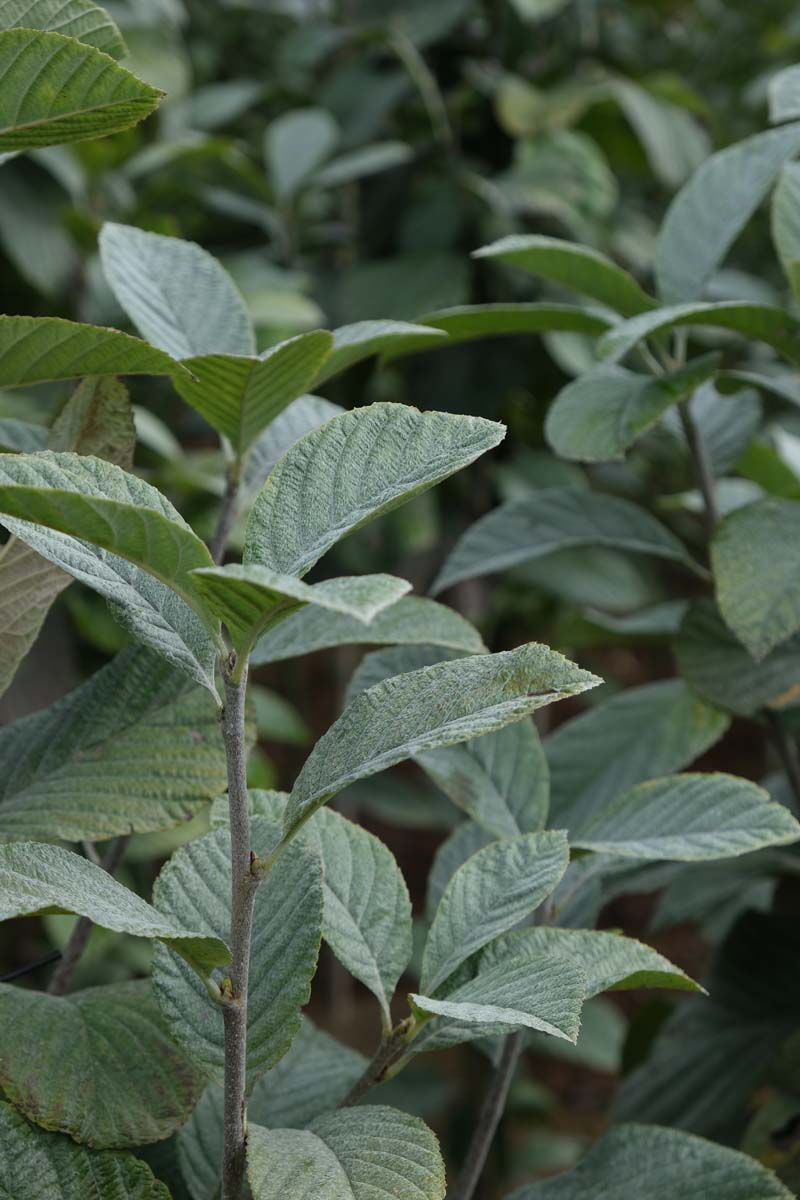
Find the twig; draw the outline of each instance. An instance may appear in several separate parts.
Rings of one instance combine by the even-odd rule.
[[[10,982],[34,971],[55,961],[57,961],[63,956],[60,950],[55,950],[44,957],[31,963],[20,966],[10,971],[0,975],[0,983]]]
[[[765,709],[764,714],[773,743],[781,759],[784,770],[789,781],[794,798],[796,811],[800,812],[800,759],[795,741],[790,737],[782,720],[778,713],[771,709]]]
[[[434,136],[439,143],[449,154],[453,154],[456,148],[456,140],[449,118],[446,105],[438,84],[437,80],[412,40],[406,34],[398,21],[392,27],[389,37],[389,44],[400,61],[403,65],[417,88],[427,112]]]
[[[452,1200],[471,1200],[483,1172],[490,1148],[504,1111],[510,1086],[523,1049],[522,1030],[505,1037],[500,1059],[489,1087],[483,1101],[466,1159],[454,1190]]]
[[[678,410],[691,455],[696,483],[703,497],[708,537],[712,537],[719,521],[719,513],[716,500],[713,473],[703,438],[690,410],[690,400],[678,404]]]
[[[399,1023],[391,1033],[384,1037],[375,1054],[363,1073],[340,1103],[340,1107],[348,1107],[355,1104],[374,1086],[386,1078],[389,1070],[404,1054],[408,1047],[409,1035],[414,1027],[415,1022],[413,1016]]]
[[[52,995],[64,995],[67,991],[75,971],[89,939],[93,923],[88,917],[83,916],[79,919],[61,956],[61,960],[48,985],[47,992]],[[115,838],[100,865],[111,875],[115,873],[121,863],[129,841],[129,834]]]
[[[231,465],[226,472],[226,483],[216,527],[211,542],[211,556],[216,564],[220,564],[224,557],[228,542],[236,517],[236,511],[239,487],[239,473],[235,466]]]

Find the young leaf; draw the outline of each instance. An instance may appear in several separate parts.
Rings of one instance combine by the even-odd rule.
[[[655,307],[657,303],[643,291],[633,277],[604,255],[586,246],[556,238],[539,235],[511,235],[473,252],[473,257],[499,259],[574,291],[590,296],[624,316],[629,317]]]
[[[313,1195],[316,1200],[445,1200],[445,1170],[434,1134],[417,1118],[383,1106],[344,1108],[319,1118],[304,1130],[250,1128],[248,1132],[248,1176],[254,1200],[302,1200]]]
[[[0,839],[59,837],[70,841],[102,839],[123,834],[170,828],[184,821],[226,789],[225,757],[216,709],[204,691],[194,687],[157,654],[141,647],[129,647],[80,687],[43,712],[19,720],[0,729]]]
[[[678,562],[694,571],[701,570],[678,539],[649,513],[628,501],[614,496],[570,488],[547,488],[521,499],[510,501],[480,519],[463,534],[432,585],[431,592],[436,594],[465,579],[497,572],[566,548],[596,546],[650,555]]]
[[[57,318],[0,315],[0,387],[13,387],[85,376],[134,375],[172,375],[185,369],[167,354],[130,335],[111,329],[77,323]]]
[[[713,539],[711,553],[718,605],[724,620],[756,660],[760,660],[800,629],[800,594],[796,585],[800,568],[800,502],[769,497],[736,510],[722,521]]]
[[[235,647],[240,654],[246,653],[261,635],[306,605],[312,605],[368,624],[382,610],[392,605],[409,590],[411,585],[405,581],[389,575],[365,575],[326,580],[311,586],[294,576],[275,573],[264,567],[251,563],[201,569],[193,574],[194,583],[207,608],[226,625]]]
[[[63,997],[0,983],[0,1080],[5,1094],[24,1115],[46,1129],[68,1133],[74,1140],[100,1148],[121,1148],[141,1145],[167,1138],[191,1113],[203,1088],[203,1078],[168,1037],[148,980],[95,987]]]
[[[533,643],[512,651],[445,662],[384,681],[359,695],[318,742],[297,778],[286,814],[284,832],[287,837],[323,803],[353,781],[377,773],[417,753],[477,737],[511,723],[556,700],[595,687],[600,680],[543,646]]]
[[[504,434],[504,426],[483,419],[436,412],[423,413],[406,406],[382,403],[351,411],[333,419],[295,443],[271,472],[253,507],[247,528],[243,561],[259,563],[279,573],[303,575],[342,537],[430,488],[498,444]],[[298,523],[297,512],[303,512],[303,520]]]
[[[659,293],[665,302],[675,304],[700,297],[708,280],[720,265],[730,247],[766,195],[782,165],[800,150],[800,123],[761,133],[719,151],[704,162],[672,201],[660,230],[656,251],[655,270]]]
[[[115,58],[122,58],[128,53],[119,30],[107,12],[92,0],[4,0],[0,10],[0,29],[24,28],[56,32],[94,47]]]
[[[292,615],[262,637],[251,654],[251,662],[256,665],[282,661],[316,651],[341,645],[431,644],[475,654],[484,652],[486,648],[477,630],[456,611],[426,598],[407,595],[380,612],[367,624],[355,617],[333,612],[311,604]]]
[[[800,115],[800,71],[797,66],[790,66],[773,74],[768,82],[769,119],[771,124],[776,124],[790,120],[796,120]]]
[[[329,156],[335,148],[339,138],[339,131],[335,120],[326,109],[310,107],[283,113],[268,126],[265,141],[265,156],[271,179],[277,198],[284,202],[290,200],[302,184]]]
[[[174,383],[181,396],[208,420],[213,427],[228,438],[240,457],[250,448],[259,435],[286,407],[306,390],[317,375],[321,364],[329,357],[333,341],[328,331],[319,330],[294,337],[271,348],[258,357],[238,357],[228,354],[211,354],[183,360],[188,373],[175,378]]]
[[[569,855],[566,837],[560,830],[524,835],[511,840],[493,843],[472,856],[455,873],[448,884],[437,909],[425,944],[420,985],[424,993],[433,994],[466,959],[535,910],[557,885],[568,865]]]
[[[0,920],[52,910],[86,916],[101,927],[142,937],[161,939],[169,945],[201,976],[228,962],[230,955],[223,941],[211,934],[194,932],[164,916],[135,893],[114,880],[107,872],[76,854],[56,846],[33,843],[18,843],[0,846]]]
[[[144,338],[176,359],[215,354],[252,355],[255,351],[254,334],[244,301],[228,274],[217,260],[195,243],[143,231],[137,228],[108,222],[102,227],[99,243],[102,266],[107,279],[118,300]]]
[[[579,824],[570,838],[573,846],[621,857],[657,860],[694,861],[736,856],[770,845],[790,844],[800,839],[800,824],[782,804],[771,801],[768,793],[751,782],[731,775],[711,773],[679,775],[642,783],[619,796],[607,806]]]
[[[20,151],[101,137],[127,129],[152,113],[163,96],[162,92],[141,81],[100,50],[59,33],[17,28],[0,32],[0,152]]]
[[[439,329],[426,327],[422,321],[418,324],[398,321],[380,320],[365,320],[341,327],[333,331],[333,347],[332,352],[314,380],[314,385],[319,386],[358,362],[374,355],[385,355],[389,357],[435,348],[447,341],[445,333]]]
[[[250,1084],[286,1054],[300,1026],[300,1008],[307,1002],[316,965],[321,936],[323,899],[321,870],[317,857],[298,843],[283,853],[256,892],[249,986],[247,1069]],[[201,921],[221,936],[227,936],[230,925],[230,834],[223,826],[179,849],[162,871],[154,888],[153,903],[166,921]],[[169,949],[156,948],[153,981],[161,1009],[176,1040],[211,1079],[223,1082],[224,1050],[222,1007],[214,1002],[202,984]],[[257,816],[252,823],[252,847],[257,856],[264,857],[272,847],[276,830],[272,822]]]
[[[705,326],[730,330],[752,340],[762,341],[774,348],[794,363],[800,362],[800,323],[782,309],[764,304],[734,301],[710,303],[700,302],[677,304],[646,313],[619,324],[601,338],[597,348],[600,357],[615,362],[625,357],[640,341],[672,328],[688,326]]]
[[[446,333],[452,343],[493,336],[534,333],[557,330],[595,335],[604,333],[614,322],[602,313],[587,310],[572,305],[544,303],[519,303],[515,304],[488,304],[468,306],[458,306],[425,315],[419,320]]]
[[[63,1136],[46,1132],[31,1125],[9,1105],[0,1102],[0,1140],[3,1150],[0,1166],[0,1184],[7,1196],[19,1200],[95,1200],[171,1200],[166,1186],[156,1180],[145,1163],[131,1155],[115,1154],[107,1151],[93,1152]]]
[[[771,1171],[747,1155],[681,1131],[642,1125],[622,1125],[607,1132],[591,1149],[577,1167],[553,1179],[524,1186],[507,1196],[505,1200],[598,1200],[604,1196],[646,1197],[650,1200],[670,1200],[697,1195],[698,1183],[709,1200],[790,1200],[791,1194]]]
[[[617,366],[600,367],[579,377],[560,391],[549,410],[545,425],[546,440],[560,457],[578,461],[604,461],[623,457],[626,450],[645,432],[654,425],[667,409],[683,400],[713,375],[721,360],[719,354],[709,354],[696,359],[671,374],[656,377],[639,374]]]

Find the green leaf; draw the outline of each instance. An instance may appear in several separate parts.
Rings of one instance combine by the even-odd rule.
[[[795,65],[778,71],[769,78],[768,88],[769,110],[769,120],[772,125],[800,117],[800,69]]]
[[[560,239],[538,235],[511,235],[473,252],[473,257],[499,259],[562,286],[593,298],[626,317],[634,315],[655,307],[656,302],[643,291],[633,277],[604,255],[589,247]]]
[[[0,839],[59,837],[71,841],[103,839],[128,833],[168,829],[184,822],[226,788],[225,757],[216,708],[204,691],[193,686],[158,654],[135,645],[125,650],[89,680],[45,711],[16,721],[0,730]]]
[[[365,655],[354,672],[347,687],[344,704],[349,704],[363,692],[381,682],[397,676],[462,657],[461,653],[434,644],[416,643],[415,644],[391,646]]]
[[[752,657],[723,622],[715,605],[710,599],[702,599],[692,604],[680,628],[674,647],[678,667],[689,686],[702,698],[722,709],[744,716],[754,716],[763,708],[779,710],[800,704],[800,636],[793,637],[758,661]]]
[[[771,207],[771,221],[773,242],[787,278],[796,296],[798,286],[797,265],[800,260],[800,167],[795,163],[788,163],[783,168],[773,195]]]
[[[750,339],[767,343],[783,354],[792,362],[800,362],[800,323],[782,309],[758,303],[727,301],[714,303],[694,302],[660,308],[619,324],[603,336],[598,344],[598,352],[602,358],[617,361],[629,353],[640,341],[671,328],[687,326],[707,326],[730,330]]]
[[[254,1200],[302,1200],[307,1195],[319,1200],[445,1200],[445,1170],[434,1134],[417,1118],[380,1105],[342,1109],[317,1119],[305,1130],[267,1130],[254,1125],[248,1130],[248,1176]]]
[[[532,721],[522,720],[497,731],[464,743],[417,754],[414,759],[452,802],[462,809],[480,826],[495,837],[513,837],[545,828],[549,802],[549,772],[546,758]]]
[[[316,187],[336,187],[404,164],[414,157],[414,149],[402,141],[386,141],[357,148],[338,156],[316,171],[311,180]]]
[[[315,745],[294,785],[283,831],[287,837],[322,804],[353,781],[377,773],[420,752],[466,740],[503,727],[556,700],[596,686],[598,679],[542,645],[533,643],[511,651],[442,663],[380,682],[357,697]]]
[[[800,629],[800,595],[797,584],[800,567],[800,502],[769,497],[732,512],[721,522],[712,542],[711,555],[718,605],[724,620],[756,660],[763,659],[769,652]]]
[[[696,861],[737,856],[766,846],[792,843],[800,839],[800,824],[782,804],[771,801],[768,793],[750,781],[722,773],[678,775],[642,783],[621,795],[578,825],[570,837],[571,844],[579,848],[626,858],[654,860]]]
[[[111,930],[165,941],[201,976],[231,959],[223,940],[208,933],[191,932],[185,927],[167,918],[133,892],[116,881],[101,868],[73,853],[59,847],[35,843],[18,843],[0,846],[0,920],[49,911],[67,912],[89,917],[93,923]]]
[[[558,330],[597,335],[605,331],[614,323],[604,314],[565,304],[539,303],[517,303],[513,304],[489,304],[455,307],[428,314],[420,318],[423,323],[444,331],[452,342],[468,341],[477,338]]]
[[[143,231],[134,227],[106,222],[102,228],[99,243],[103,270],[115,296],[144,338],[176,359],[215,354],[252,355],[255,351],[254,334],[244,301],[229,275],[217,260],[195,243]]]
[[[474,822],[469,819],[456,826],[437,849],[427,881],[426,911],[429,921],[432,920],[445,889],[455,873],[471,856],[496,840],[494,836],[488,833]]]
[[[341,645],[431,644],[472,653],[481,653],[486,649],[478,632],[457,611],[425,598],[408,595],[380,612],[367,624],[356,618],[310,605],[292,615],[261,638],[251,654],[251,662],[256,665],[282,661],[316,651]]]
[[[0,29],[24,28],[52,31],[93,46],[115,58],[123,58],[127,50],[119,30],[107,12],[92,0],[4,0],[0,9]]]
[[[286,1053],[300,1025],[300,1009],[308,1000],[320,945],[323,902],[321,868],[315,855],[298,843],[287,848],[257,889],[250,960],[247,1068],[250,1085]],[[223,826],[179,849],[160,874],[154,888],[153,903],[166,921],[202,921],[223,938],[230,928],[230,835]],[[174,1037],[210,1078],[222,1083],[224,1066],[222,1009],[176,954],[157,946],[152,977],[159,1003]],[[252,820],[252,847],[259,858],[267,855],[274,841],[275,825],[261,816]]]
[[[59,33],[13,28],[0,33],[0,152],[15,152],[102,137],[125,130],[151,114],[164,94],[141,81],[100,50]]]
[[[312,173],[321,166],[334,150],[339,139],[339,129],[332,115],[325,109],[314,107],[286,112],[269,124],[265,139],[265,157],[276,196],[281,202],[290,200]]]
[[[0,418],[0,449],[7,451],[13,451],[23,453],[33,453],[47,448],[48,431],[45,427],[13,418]]]
[[[768,192],[781,166],[800,150],[800,124],[794,124],[761,133],[721,150],[706,160],[673,199],[660,230],[656,250],[655,270],[659,293],[666,302],[673,304],[698,298],[712,274],[717,270],[728,250]]]
[[[567,868],[569,855],[566,837],[560,830],[523,835],[514,839],[492,843],[469,858],[450,879],[434,916],[424,948],[420,985],[424,993],[434,993],[467,958],[534,911],[555,888]]]
[[[302,437],[344,411],[341,407],[314,395],[300,396],[280,413],[262,433],[250,450],[245,460],[240,489],[240,499],[243,507],[250,502],[263,485],[268,475],[285,452]]]
[[[293,445],[271,472],[251,511],[245,541],[244,562],[256,562],[280,573],[304,575],[328,549],[345,535],[425,491],[498,444],[504,434],[504,426],[483,419],[436,412],[423,413],[404,405],[376,404],[337,416]],[[296,520],[297,511],[305,514],[302,523]]]
[[[185,359],[184,364],[191,375],[185,374],[174,380],[176,389],[185,400],[205,417],[216,430],[228,437],[237,453],[243,455],[269,423],[307,389],[330,354],[333,341],[328,331],[318,330],[283,341],[257,357],[238,357],[228,354],[207,355]]]
[[[721,360],[719,354],[710,354],[696,359],[673,373],[657,377],[635,373],[619,366],[600,367],[580,376],[560,391],[549,410],[545,425],[546,439],[560,457],[580,461],[605,461],[623,457],[626,450],[645,432],[654,425],[666,410],[691,395],[694,390],[713,375]]]
[[[681,680],[668,680],[631,688],[565,723],[544,741],[551,774],[551,820],[561,827],[572,827],[585,821],[633,785],[686,767],[719,739],[728,727],[729,718],[692,695]]]
[[[333,333],[333,351],[314,380],[316,387],[355,364],[373,355],[386,355],[390,357],[435,348],[447,342],[445,334],[439,329],[425,327],[424,323],[412,323],[388,320],[364,320],[338,328]]]
[[[147,980],[91,988],[62,997],[0,983],[0,1085],[19,1111],[43,1128],[67,1133],[77,1141],[102,1149],[136,1146],[165,1139],[186,1120],[199,1098],[204,1079],[170,1041]]]
[[[622,498],[573,488],[548,488],[529,496],[508,502],[481,518],[463,534],[432,585],[431,592],[436,594],[463,580],[500,571],[572,547],[602,547],[655,556],[677,562],[697,572],[702,570],[675,536],[645,510]]]
[[[112,464],[93,457],[67,453],[44,452],[36,455],[0,455],[0,512],[89,542],[124,558],[161,581],[203,614],[190,572],[199,567],[214,566],[209,551],[167,499],[157,489]]]
[[[505,1200],[598,1200],[602,1197],[645,1197],[649,1200],[689,1200],[698,1195],[698,1184],[706,1200],[790,1200],[791,1194],[771,1171],[745,1154],[683,1132],[654,1126],[622,1125],[607,1132],[591,1149],[577,1167],[551,1180],[524,1186],[509,1195]]]
[[[49,430],[48,448],[53,451],[72,451],[101,458],[125,469],[131,469],[136,441],[136,432],[127,388],[116,377],[88,377],[79,384]]]
[[[167,354],[130,335],[114,330],[50,317],[0,316],[0,387],[12,387],[92,375],[171,375],[184,369]]]
[[[156,1180],[144,1162],[130,1155],[90,1151],[65,1137],[35,1129],[8,1105],[0,1102],[0,1140],[3,1150],[0,1160],[0,1188],[6,1196],[15,1200],[91,1200],[171,1200],[166,1186]]]
[[[410,589],[410,584],[393,576],[379,574],[338,578],[309,585],[293,575],[278,574],[256,563],[200,569],[193,574],[194,583],[207,608],[226,625],[235,647],[240,654],[245,654],[261,635],[306,605],[311,605],[353,618],[367,625],[380,612],[393,604]]]

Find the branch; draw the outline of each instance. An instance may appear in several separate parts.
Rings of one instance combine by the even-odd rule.
[[[712,537],[719,522],[719,513],[716,500],[713,472],[704,441],[689,407],[690,400],[678,404],[678,410],[691,455],[695,480],[703,498],[708,536]]]
[[[236,518],[236,511],[239,487],[239,475],[238,464],[232,464],[226,472],[226,484],[215,530],[210,547],[213,560],[216,564],[220,564],[223,560],[232,528]]]
[[[415,1025],[415,1018],[411,1016],[401,1021],[388,1035],[383,1038],[374,1056],[360,1077],[340,1103],[340,1107],[348,1107],[357,1103],[371,1088],[385,1079],[391,1067],[401,1059],[407,1050],[409,1037]]]
[[[780,757],[784,770],[789,781],[795,802],[795,810],[800,813],[800,759],[795,741],[789,735],[779,714],[771,709],[765,709],[764,714],[773,743]]]
[[[522,1031],[517,1031],[504,1039],[500,1058],[487,1093],[484,1097],[467,1156],[453,1193],[453,1200],[471,1200],[481,1176],[496,1132],[504,1111],[511,1083],[523,1049]]]

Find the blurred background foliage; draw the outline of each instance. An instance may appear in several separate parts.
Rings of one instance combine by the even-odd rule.
[[[646,282],[656,233],[671,196],[709,151],[763,129],[768,79],[800,51],[800,10],[780,0],[333,0],[121,0],[106,5],[126,37],[131,70],[168,93],[156,117],[120,136],[32,153],[3,165],[0,193],[0,281],[4,310],[128,327],[98,266],[97,233],[106,219],[196,241],[218,256],[236,279],[256,324],[261,348],[308,329],[382,317],[414,320],[445,306],[557,296],[514,268],[470,258],[470,251],[508,233],[541,231],[602,249]],[[592,365],[591,342],[578,334],[555,333],[458,345],[381,365],[361,364],[322,392],[345,408],[383,399],[503,419],[510,431],[501,453],[345,542],[331,557],[331,573],[388,570],[406,577],[423,594],[460,531],[499,502],[545,486],[595,487],[640,500],[701,546],[702,524],[680,427],[668,417],[623,461],[584,468],[556,459],[543,440],[544,416],[555,392]],[[609,550],[560,551],[494,579],[458,585],[445,598],[477,623],[492,650],[540,639],[585,663],[609,681],[589,701],[675,674],[669,643],[689,595],[685,577]],[[523,1178],[568,1166],[604,1126],[619,1078],[643,1060],[674,1002],[634,992],[589,1002],[579,1046],[535,1047],[515,1085],[490,1168],[498,1193]],[[254,786],[286,786],[314,738],[332,721],[360,652],[347,647],[261,668],[255,699],[261,741],[250,767]],[[654,878],[604,908],[600,925],[645,937],[693,974],[703,974],[712,950],[745,903],[763,909],[773,901],[775,878],[755,864],[749,886],[721,871],[707,908],[679,873],[661,894]],[[203,535],[211,534],[224,484],[223,462],[212,432],[163,381],[133,381],[139,437],[136,468],[170,495]],[[800,416],[783,408],[779,427],[766,401],[738,392],[735,412],[718,402],[697,413],[716,467],[734,499],[760,489],[800,499]],[[5,722],[47,705],[108,658],[126,637],[98,597],[74,583],[59,599],[32,654],[0,705]],[[422,917],[432,856],[457,813],[413,768],[347,795],[345,804],[392,846]],[[400,1104],[430,1120],[455,1158],[468,1135],[488,1063],[473,1048],[429,1057],[390,1087],[404,1091]],[[788,302],[762,212],[738,241],[733,261],[711,281],[709,297]],[[365,996],[328,955],[315,988],[312,1010],[320,1024],[367,1051],[377,1036]],[[124,978],[144,968],[142,944],[95,930],[77,984]],[[701,762],[760,779],[771,767],[759,729],[742,718]],[[769,1132],[798,1118],[777,1082],[747,1134],[749,1149],[783,1163],[792,1184],[794,1133],[778,1145]],[[202,816],[187,830],[135,837],[121,876],[145,890],[164,855],[204,825]],[[0,946],[2,970],[30,961],[67,939],[69,917],[17,923],[24,936]],[[0,444],[5,422],[21,420],[46,428],[67,394],[61,385],[0,394]],[[736,1142],[712,1111],[689,1125]],[[649,628],[627,623],[627,614],[664,607]],[[567,702],[552,715],[559,722],[577,711]]]

